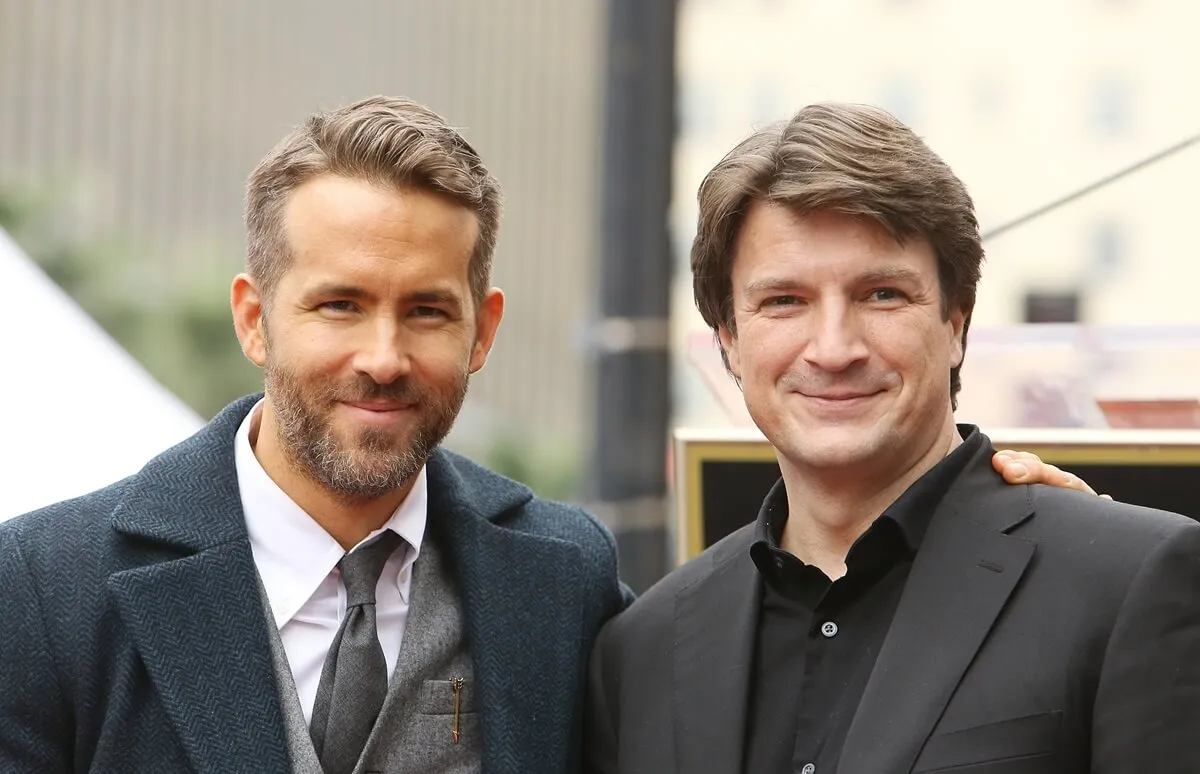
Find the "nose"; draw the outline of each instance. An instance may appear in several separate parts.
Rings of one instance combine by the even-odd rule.
[[[859,322],[851,309],[841,303],[824,305],[811,319],[813,327],[810,331],[810,337],[804,352],[804,360],[814,368],[833,373],[841,372],[867,359],[869,354]]]
[[[368,376],[378,384],[390,384],[411,372],[411,362],[403,342],[400,326],[388,319],[379,319],[365,332],[365,336],[356,353],[354,365],[357,372]]]

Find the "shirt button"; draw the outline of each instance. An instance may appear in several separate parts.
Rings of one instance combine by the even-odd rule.
[[[815,765],[811,763],[807,763],[800,770],[801,774],[815,774],[816,769]]]
[[[834,637],[838,631],[837,625],[831,621],[824,622],[821,627],[821,632],[825,637],[830,638]]]
[[[775,564],[778,569],[782,570],[784,566],[784,559],[778,556],[775,560]]]

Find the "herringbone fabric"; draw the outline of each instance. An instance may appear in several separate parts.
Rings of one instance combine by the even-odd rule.
[[[209,774],[287,774],[291,768],[258,581],[238,497],[233,441],[239,424],[260,396],[250,396],[231,405],[196,435],[150,462],[140,473],[100,491],[0,524],[0,770],[8,774],[163,771]],[[473,665],[485,773],[557,774],[578,767],[587,652],[600,625],[623,605],[612,537],[597,521],[575,508],[538,499],[526,488],[441,449],[429,460],[431,531],[445,548],[446,562],[461,595]]]

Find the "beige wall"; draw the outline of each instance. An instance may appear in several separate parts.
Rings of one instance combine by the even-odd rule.
[[[673,222],[682,254],[694,231],[696,187],[706,171],[740,138],[768,119],[781,119],[808,102],[829,99],[880,104],[912,124],[959,174],[972,193],[985,231],[1200,131],[1200,109],[1195,78],[1200,71],[1200,4],[1167,0],[1013,0],[1004,3],[951,0],[865,0],[831,3],[808,0],[685,0],[680,21],[680,79],[683,135],[676,154],[677,190]],[[973,325],[980,327],[1021,321],[1026,291],[1081,288],[1085,322],[1106,324],[1183,324],[1200,322],[1190,289],[1200,283],[1200,254],[1194,234],[1195,180],[1200,178],[1200,146],[986,244],[988,256]],[[679,421],[707,423],[723,421],[701,387],[681,364]],[[681,271],[676,303],[679,337],[701,327]],[[1103,266],[1105,228],[1117,232],[1116,265]]]

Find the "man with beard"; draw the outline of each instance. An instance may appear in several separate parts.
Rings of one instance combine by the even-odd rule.
[[[589,646],[600,624],[624,606],[612,536],[579,509],[540,500],[527,489],[438,447],[463,404],[470,374],[483,368],[503,313],[504,296],[488,282],[499,217],[499,188],[472,148],[438,116],[411,101],[375,97],[310,119],[273,149],[251,175],[246,193],[247,270],[232,283],[233,322],[245,356],[264,370],[265,394],[235,401],[195,436],[151,461],[141,472],[98,492],[18,518],[0,527],[0,766],[6,774],[69,772],[447,772],[489,771],[555,774],[580,767],[581,692]]]

